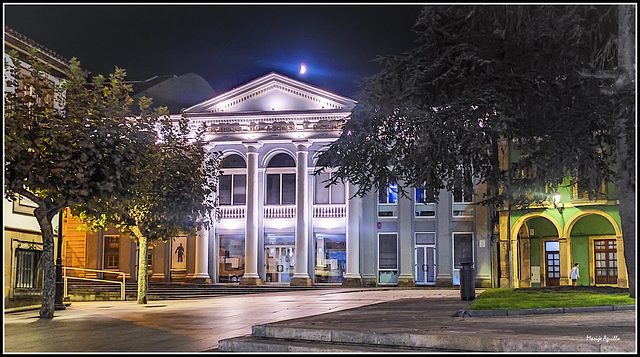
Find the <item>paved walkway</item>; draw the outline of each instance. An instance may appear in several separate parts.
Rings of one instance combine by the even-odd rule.
[[[217,350],[219,341],[252,334],[252,326],[261,331],[290,329],[302,332],[312,329],[332,331],[335,336],[361,338],[403,336],[418,342],[426,338],[453,341],[467,341],[464,350],[480,350],[481,344],[500,339],[525,351],[535,351],[544,340],[559,350],[568,345],[587,351],[597,345],[600,351],[635,351],[636,310],[526,316],[494,317],[454,317],[458,311],[465,308],[470,302],[459,300],[459,290],[415,289],[328,289],[324,290],[225,296],[201,299],[150,301],[147,305],[139,305],[134,301],[74,302],[65,310],[56,311],[53,320],[39,320],[37,309],[4,314],[4,352],[200,352]],[[479,345],[468,345],[472,340]]]

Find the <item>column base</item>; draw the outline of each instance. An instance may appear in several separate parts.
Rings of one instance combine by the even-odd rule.
[[[362,278],[344,278],[342,284],[343,287],[361,287],[363,286],[363,282]]]
[[[499,287],[510,287],[510,280],[507,278],[500,278],[500,283]]]
[[[253,286],[258,285],[262,285],[262,280],[258,277],[259,278],[251,277],[242,277],[239,283],[239,285],[251,285]]]
[[[194,277],[189,281],[190,283],[199,284],[212,284],[212,280],[211,278],[199,277]]]
[[[362,278],[362,283],[364,287],[377,287],[378,285],[377,279],[375,278]]]
[[[297,277],[299,278],[294,277],[291,279],[290,286],[313,286],[313,282],[311,278],[305,278]]]
[[[415,285],[415,280],[412,278],[398,278],[398,287],[414,287]]]
[[[490,278],[488,278],[482,279],[476,278],[476,287],[483,288],[490,288],[492,287],[492,283]],[[532,287],[530,282],[529,281],[528,287]]]
[[[167,279],[166,278],[164,274],[165,273],[155,273],[148,277],[148,281],[151,282],[166,282]]]
[[[438,287],[449,287],[453,286],[453,280],[450,278],[436,278],[436,281],[435,286]]]

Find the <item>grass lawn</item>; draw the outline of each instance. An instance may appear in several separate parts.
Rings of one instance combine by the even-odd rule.
[[[471,310],[510,309],[546,308],[569,307],[579,307],[613,305],[635,305],[635,299],[629,297],[628,289],[597,287],[579,287],[564,286],[552,288],[522,288],[518,289],[510,288],[500,288],[488,289],[481,293],[467,309]]]

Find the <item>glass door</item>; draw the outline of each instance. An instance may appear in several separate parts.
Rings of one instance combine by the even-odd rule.
[[[294,246],[267,246],[265,249],[265,266],[266,270],[265,277],[265,282],[289,282],[289,284],[294,273]]]
[[[608,240],[598,240],[594,241],[595,259],[595,284],[617,284],[618,271],[617,270],[617,247],[615,239],[610,239]]]
[[[435,258],[435,246],[416,246],[415,251],[415,277],[417,285],[426,285],[435,284],[436,271]]]
[[[560,266],[559,241],[546,241],[545,244],[545,252],[546,274],[546,286],[560,286]]]

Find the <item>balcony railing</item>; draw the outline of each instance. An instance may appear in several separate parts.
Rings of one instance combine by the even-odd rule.
[[[245,216],[245,207],[247,206],[219,206],[220,210],[219,209],[221,219],[243,219]]]
[[[313,218],[342,218],[346,217],[346,205],[342,204],[335,204],[331,205],[313,205]]]
[[[313,205],[313,218],[342,218],[346,217],[346,204],[334,204],[332,205]],[[268,219],[283,218],[296,218],[296,205],[272,205],[263,207],[264,218]],[[219,206],[220,219],[244,219],[246,212],[246,206]]]
[[[296,205],[278,205],[276,206],[264,206],[264,219],[285,218],[296,218]]]

